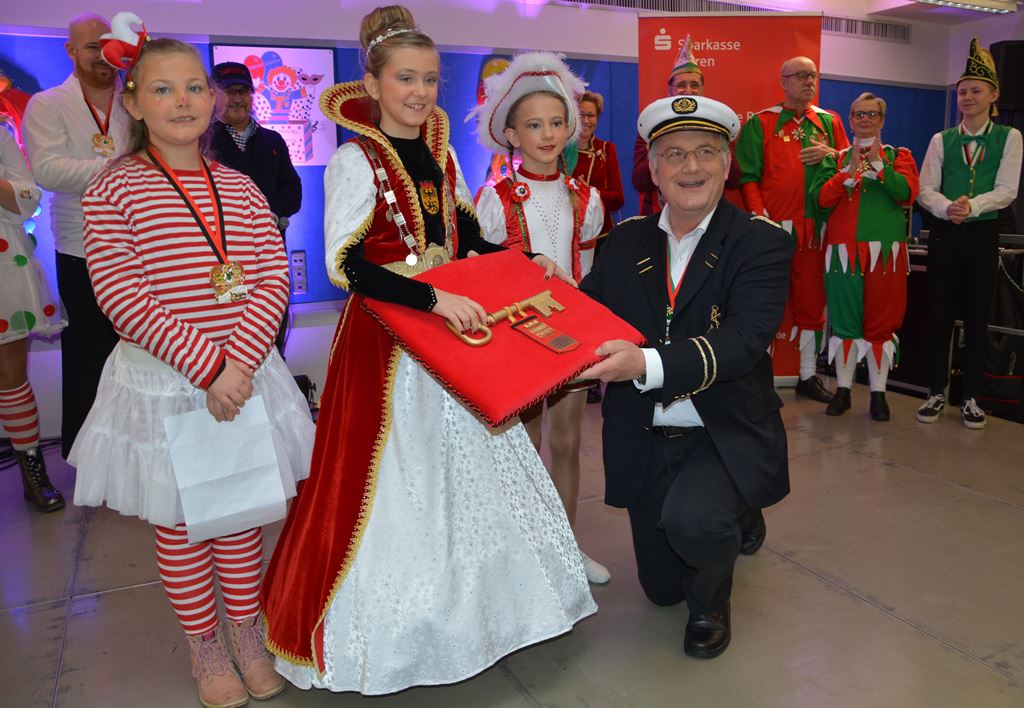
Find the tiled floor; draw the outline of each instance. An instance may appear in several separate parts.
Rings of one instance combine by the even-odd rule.
[[[1024,426],[993,419],[983,432],[967,431],[953,415],[929,427],[913,419],[917,400],[889,394],[895,419],[883,425],[866,417],[867,391],[854,391],[854,412],[838,419],[825,416],[821,405],[783,394],[791,455],[792,495],[766,512],[770,534],[761,552],[738,563],[733,600],[734,639],[728,652],[713,661],[690,660],[680,650],[686,607],[660,608],[647,604],[637,584],[626,515],[602,504],[598,407],[586,409],[582,495],[577,532],[584,550],[610,567],[614,581],[593,591],[601,610],[568,635],[519,652],[479,676],[456,686],[414,689],[381,699],[288,689],[268,706],[599,706],[856,706],[987,707],[1024,705]],[[8,471],[0,482],[0,705],[92,707],[198,705],[190,679],[187,652],[157,578],[149,526],[105,510],[67,509],[47,517],[30,511],[22,500],[16,473]],[[47,457],[53,479],[70,495],[74,473],[52,452]]]

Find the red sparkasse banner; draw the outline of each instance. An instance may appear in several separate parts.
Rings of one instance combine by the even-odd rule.
[[[781,102],[780,68],[783,62],[795,56],[807,56],[820,66],[821,14],[768,13],[762,14],[698,15],[676,15],[664,17],[641,17],[638,22],[639,40],[638,69],[640,110],[653,101],[667,95],[667,81],[688,33],[693,43],[693,53],[704,75],[705,95],[725,103],[736,112],[741,124],[758,111]],[[799,373],[799,354],[795,342],[789,341],[792,322],[788,309],[772,347],[774,376],[795,380]],[[725,195],[734,203],[742,204],[736,189]]]
[[[806,56],[820,64],[821,14],[772,13],[764,15],[739,14],[733,15],[703,15],[639,18],[639,90],[640,110],[654,100],[667,95],[667,81],[687,33],[694,43],[693,53],[701,67],[705,82],[705,95],[725,103],[735,110],[742,124],[753,113],[781,101],[780,68],[784,61],[795,56]]]

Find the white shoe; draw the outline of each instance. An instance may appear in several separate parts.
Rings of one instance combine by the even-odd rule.
[[[606,567],[592,559],[584,553],[581,553],[584,563],[587,579],[589,583],[597,585],[602,585],[606,584],[610,581],[611,577],[610,573]]]

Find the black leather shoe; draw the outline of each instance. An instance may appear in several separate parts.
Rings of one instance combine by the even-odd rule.
[[[839,387],[827,406],[826,411],[827,415],[832,416],[839,416],[851,408],[851,389],[844,387]],[[872,395],[872,402],[874,401],[873,394]]]
[[[15,450],[15,456],[20,467],[25,498],[33,503],[37,510],[44,512],[51,512],[64,508],[65,501],[60,491],[53,486],[48,477],[43,456],[38,447],[23,451]]]
[[[891,416],[889,407],[886,400],[884,392],[876,391],[872,391],[870,395],[869,414],[872,420],[879,421],[889,421]]]
[[[762,510],[750,507],[739,519],[741,530],[741,540],[740,553],[749,556],[756,553],[764,543],[766,536],[766,525]]]
[[[685,628],[684,645],[684,654],[696,658],[714,658],[723,653],[729,645],[731,638],[730,606],[728,600],[723,608],[717,612],[705,614],[691,613]]]
[[[809,398],[824,403],[830,403],[834,395],[825,388],[820,378],[816,375],[805,380],[799,379],[794,389],[797,395]]]

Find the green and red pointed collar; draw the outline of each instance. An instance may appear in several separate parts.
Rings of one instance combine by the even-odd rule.
[[[821,119],[820,114],[828,114],[825,110],[813,105],[808,106],[803,115],[799,116],[796,112],[791,109],[786,108],[780,103],[769,110],[780,113],[776,124],[774,132],[779,132],[787,122],[793,119],[802,117],[806,118],[822,132],[825,132],[825,128]]]

